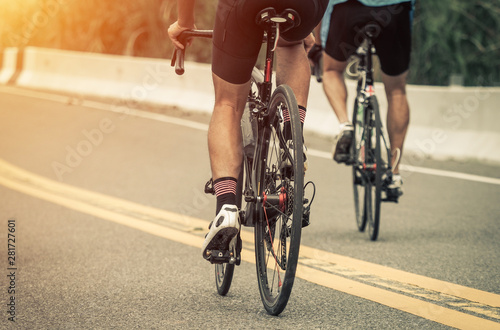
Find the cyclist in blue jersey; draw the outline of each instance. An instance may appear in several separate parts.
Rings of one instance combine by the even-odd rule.
[[[202,255],[206,258],[205,250],[227,250],[229,242],[239,231],[240,225],[236,203],[236,182],[240,171],[243,153],[240,123],[250,86],[251,71],[257,60],[263,37],[263,30],[256,25],[255,20],[257,13],[266,7],[274,7],[279,13],[288,8],[296,10],[301,19],[300,25],[281,34],[276,53],[277,69],[277,84],[287,83],[293,90],[304,118],[306,110],[310,78],[310,69],[306,51],[314,44],[314,38],[311,33],[323,15],[329,0],[218,0],[213,34],[212,69],[215,94],[215,103],[208,134],[208,142],[213,183],[217,201],[216,216],[211,225],[202,247]],[[169,36],[177,48],[184,48],[177,38],[183,30],[195,28],[194,9],[194,0],[179,0],[177,4],[178,8],[178,20],[169,27]]]
[[[388,102],[387,126],[391,147],[391,152],[395,161],[393,168],[393,182],[389,186],[389,193],[394,196],[402,196],[402,181],[399,172],[399,161],[409,122],[409,107],[406,94],[406,81],[410,62],[411,42],[411,30],[414,0],[330,0],[329,4],[322,22],[320,35],[309,55],[311,57],[323,49],[323,87],[326,95],[340,123],[340,132],[337,137],[333,157],[338,163],[346,162],[349,157],[349,149],[353,136],[353,127],[347,113],[347,91],[344,79],[344,72],[348,63],[348,59],[356,50],[363,40],[362,29],[367,23],[376,23],[380,28],[374,42],[381,65],[382,77]]]

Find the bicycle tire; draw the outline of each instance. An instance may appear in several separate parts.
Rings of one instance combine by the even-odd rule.
[[[304,175],[303,144],[302,131],[296,99],[291,88],[285,85],[278,86],[272,95],[269,110],[269,125],[265,125],[261,135],[259,134],[258,150],[255,161],[256,167],[258,195],[263,200],[257,203],[257,220],[255,226],[255,243],[256,267],[261,299],[267,312],[272,315],[279,315],[287,305],[294,281],[300,245],[303,210],[303,189]],[[286,141],[283,135],[283,112],[284,108],[288,109],[291,127],[291,143]],[[271,197],[277,198],[279,202],[273,206],[270,201]]]
[[[365,192],[365,207],[368,226],[368,235],[372,241],[377,240],[380,227],[380,218],[382,202],[382,175],[387,171],[387,164],[382,159],[382,123],[377,98],[374,94],[368,101],[368,115],[370,116],[367,129],[366,142],[368,145],[366,156],[368,166],[371,170],[367,174],[369,178],[366,183]]]
[[[361,162],[364,162],[365,157],[363,136],[365,131],[364,118],[358,118],[357,114],[359,106],[357,99],[354,105],[352,124],[353,122],[354,135],[353,142],[351,145],[351,155],[353,155],[352,176],[353,174],[353,194],[355,210],[355,215],[357,227],[360,232],[364,232],[367,223],[366,204],[366,188],[364,182],[364,174]]]
[[[224,296],[227,294],[230,288],[234,274],[235,264],[224,263],[222,264],[215,264],[215,279],[217,291],[219,295]],[[236,196],[237,206],[240,211],[242,209],[243,193],[245,187],[244,183],[246,179],[244,176],[245,170],[244,166],[248,166],[248,163],[243,159],[236,189]],[[257,83],[261,83],[263,81],[264,77],[261,71],[256,68],[253,69],[249,97],[259,98]],[[241,240],[238,236],[238,243],[241,247]]]
[[[224,296],[228,293],[232,282],[234,272],[235,264],[223,263],[221,264],[215,264],[215,275],[217,291],[219,295]]]
[[[370,142],[370,147],[371,153],[369,156],[371,160],[375,165],[375,169],[372,178],[369,183],[370,188],[369,191],[369,196],[367,196],[367,203],[369,203],[370,216],[367,217],[369,230],[368,229],[369,236],[372,241],[375,241],[378,237],[380,225],[382,182],[382,176],[387,169],[387,164],[384,163],[382,159],[381,145],[382,133],[382,125],[378,103],[376,96],[371,96],[369,102],[369,106],[371,110],[374,120],[371,120],[370,135],[369,133],[370,140],[373,134],[375,134],[375,145],[372,145],[373,141]]]

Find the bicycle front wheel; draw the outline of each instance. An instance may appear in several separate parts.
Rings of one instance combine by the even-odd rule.
[[[215,281],[218,294],[223,296],[227,294],[230,288],[234,274],[235,264],[225,263],[220,264],[215,264]],[[247,167],[251,167],[251,161],[247,163],[247,159],[253,156],[254,143],[251,143],[247,146],[245,146],[244,151],[248,156],[243,157],[243,159],[236,189],[236,196],[237,206],[239,210],[245,209],[242,206],[243,199],[243,192],[245,188],[245,182],[247,179],[245,175]],[[264,77],[261,71],[256,68],[254,68],[252,72],[251,81],[246,107],[251,108],[252,103],[260,99],[259,89],[258,84],[264,80]],[[242,135],[249,134],[253,138],[255,132],[252,131],[248,132],[243,131],[247,127],[252,128],[250,121],[247,126],[243,125],[242,126]],[[241,240],[238,235],[238,249],[241,249]],[[244,216],[244,213],[240,212],[240,216]],[[247,209],[246,212],[251,212],[251,209]],[[241,217],[240,221],[245,221]]]
[[[365,128],[363,114],[358,115],[358,112],[360,105],[356,99],[354,107],[353,116],[353,121],[354,137],[351,147],[351,155],[353,155],[353,163],[352,167],[353,181],[353,192],[355,211],[356,223],[359,231],[363,232],[365,229],[367,221],[366,206],[366,179],[363,165],[365,160],[365,141],[364,137],[365,133]]]
[[[257,220],[255,226],[255,249],[257,274],[261,298],[267,312],[272,315],[279,315],[286,306],[293,286],[298,259],[301,234],[303,212],[304,162],[302,130],[296,99],[290,87],[282,85],[275,90],[271,99],[269,110],[269,122],[259,136],[256,170],[258,183]]]
[[[366,203],[369,205],[370,213],[368,217],[369,233],[370,239],[374,241],[378,238],[380,223],[382,194],[383,176],[388,169],[388,159],[390,159],[390,153],[386,147],[382,132],[383,128],[376,96],[372,96],[369,103],[369,107],[371,108],[372,117],[370,131],[370,141],[367,156],[368,162],[370,165],[371,173],[369,184],[370,189],[368,196],[366,196]]]
[[[228,293],[232,282],[235,267],[236,263],[223,263],[219,264],[215,264],[215,279],[217,291],[219,295],[224,296]],[[242,164],[240,172],[237,183],[236,192],[236,205],[240,211],[242,207],[243,186],[244,178],[244,162]],[[237,248],[240,252],[242,245],[240,236],[238,233],[237,242]],[[241,218],[241,211],[240,216]]]
[[[225,296],[228,292],[230,288],[234,272],[235,264],[223,263],[221,264],[215,264],[215,274],[216,284],[217,290],[219,295]]]

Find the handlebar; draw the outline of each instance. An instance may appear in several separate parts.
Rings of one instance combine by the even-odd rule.
[[[195,37],[212,38],[213,32],[212,30],[184,30],[178,37],[178,39],[184,46],[190,38]],[[178,49],[176,48],[173,53],[171,63],[172,68],[175,66],[175,70],[176,74],[181,75],[184,73],[184,65],[185,49]]]
[[[322,46],[318,45],[319,44],[314,44],[308,54],[308,57],[313,64],[311,66],[311,72],[316,78],[317,82],[322,82],[322,69],[321,65],[322,53],[323,49]]]

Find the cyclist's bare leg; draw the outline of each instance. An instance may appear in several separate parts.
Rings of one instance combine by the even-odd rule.
[[[240,123],[241,118],[247,98],[250,82],[239,85],[232,84],[227,82],[213,74],[213,78],[215,93],[215,104],[208,131],[208,143],[213,180],[223,177],[229,177],[238,178],[240,170],[242,157],[242,141]]]
[[[406,93],[406,81],[408,70],[400,75],[396,76],[390,76],[382,73],[382,79],[384,83],[388,103],[387,126],[391,147],[391,151],[393,155],[398,148],[402,153],[403,146],[409,123],[410,113]],[[393,173],[399,173],[399,162],[393,170]]]
[[[325,53],[323,53],[323,87],[328,100],[334,111],[340,123],[350,122],[347,112],[347,90],[344,79],[344,72],[348,63],[347,61],[340,61],[336,60]]]
[[[303,41],[293,42],[288,42],[281,38],[279,41],[276,53],[277,75],[277,85],[286,84],[292,88],[296,97],[298,105],[305,107],[307,107],[307,101],[309,92],[311,71]]]

